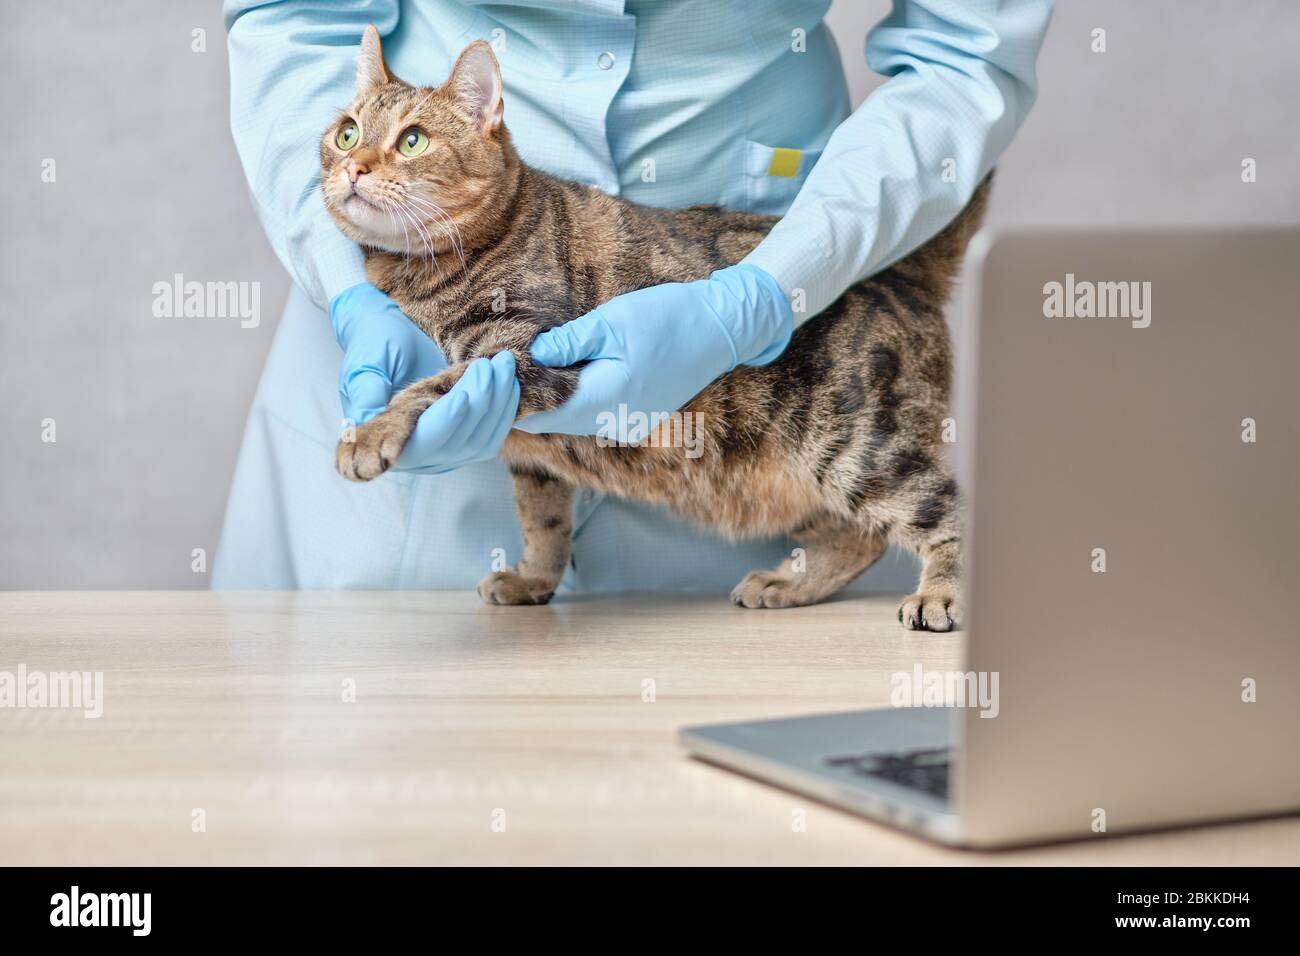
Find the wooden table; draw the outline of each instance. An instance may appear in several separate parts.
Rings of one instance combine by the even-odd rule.
[[[920,660],[928,669],[957,667],[961,637],[906,633],[895,624],[893,597],[852,598],[804,609],[758,612],[732,608],[723,597],[663,595],[567,597],[540,608],[486,608],[470,593],[0,592],[0,671],[103,671],[105,709],[98,720],[69,709],[0,708],[0,864],[470,864],[609,863],[690,864],[1268,863],[1300,860],[1300,820],[1291,818],[992,854],[949,850],[687,758],[674,741],[682,724],[887,705],[890,674]],[[806,812],[806,830],[795,831],[796,810]]]

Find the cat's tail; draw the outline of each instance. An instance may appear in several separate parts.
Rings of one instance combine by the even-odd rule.
[[[967,246],[984,221],[994,174],[992,170],[979,184],[965,207],[948,225],[909,257],[925,269],[925,278],[946,291],[960,269]]]

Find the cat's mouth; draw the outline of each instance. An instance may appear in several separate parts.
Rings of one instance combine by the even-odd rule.
[[[384,227],[390,215],[376,199],[368,197],[354,189],[337,197],[335,207],[341,216],[364,237],[375,239],[387,238],[388,230]]]
[[[374,210],[379,210],[378,205],[355,191],[344,197],[343,204],[346,207],[348,203],[359,203],[362,207]]]
[[[345,206],[350,202],[355,201],[361,203],[364,208],[379,211],[380,207],[378,203],[362,194],[358,188],[356,183],[352,183],[348,192],[343,199],[343,205]]]
[[[341,214],[356,227],[368,233],[381,230],[380,224],[391,216],[382,200],[368,196],[354,188],[339,200],[338,208]]]

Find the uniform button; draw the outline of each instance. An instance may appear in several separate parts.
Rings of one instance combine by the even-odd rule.
[[[597,65],[602,70],[609,71],[613,66],[616,59],[614,53],[607,51],[601,53],[597,59]]]

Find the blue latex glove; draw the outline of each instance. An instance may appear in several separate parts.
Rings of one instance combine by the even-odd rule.
[[[449,366],[438,348],[384,293],[370,283],[362,283],[340,292],[330,303],[330,317],[337,339],[344,352],[339,388],[344,417],[360,425],[383,411],[392,395],[411,383],[437,374]],[[423,414],[392,470],[425,474],[441,474],[472,463],[495,457],[513,424],[520,399],[513,354],[505,352],[491,358],[475,360],[454,387]]]
[[[578,390],[562,408],[526,417],[515,426],[529,432],[614,436],[609,424],[618,421],[618,441],[635,441],[647,437],[643,434],[628,435],[618,406],[653,417],[675,412],[721,375],[741,364],[764,365],[776,359],[789,343],[793,327],[792,308],[775,280],[763,269],[744,263],[714,272],[708,279],[687,283],[668,283],[620,295],[585,315],[536,337],[530,350],[535,361],[544,366],[561,367],[588,360],[580,374]]]

